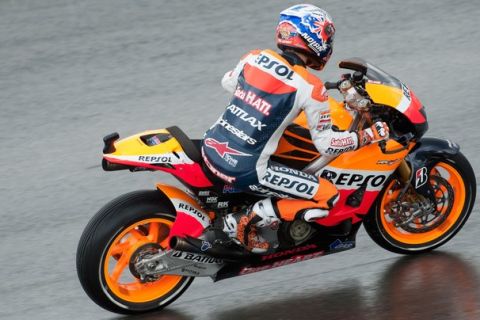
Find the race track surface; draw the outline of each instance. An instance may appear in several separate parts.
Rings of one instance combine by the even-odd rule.
[[[295,2],[270,0],[266,1],[42,0],[0,0],[0,285],[0,319],[402,319],[480,319],[480,254],[478,230],[480,223],[478,202],[465,227],[453,240],[433,254],[410,258],[389,253],[374,244],[361,228],[355,250],[213,284],[209,279],[197,279],[186,293],[163,312],[130,318],[106,312],[89,300],[78,282],[75,269],[75,251],[81,233],[91,216],[105,203],[120,194],[139,189],[151,189],[157,181],[177,183],[165,174],[119,172],[106,174],[100,167],[102,137],[114,130],[125,136],[144,130],[177,125],[192,137],[200,137],[221,113],[230,97],[220,87],[220,79],[249,49],[273,47],[273,34],[279,12]],[[430,123],[429,136],[445,137],[458,142],[480,179],[480,54],[479,1],[342,1],[327,0],[314,3],[327,9],[334,19],[337,31],[334,54],[321,78],[334,81],[342,72],[335,65],[341,59],[356,56],[365,58],[401,79],[413,88],[426,107]]]

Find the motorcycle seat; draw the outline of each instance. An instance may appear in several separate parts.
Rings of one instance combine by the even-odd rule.
[[[194,143],[179,127],[175,126],[171,126],[166,129],[179,143],[187,156],[193,161],[199,163],[203,163],[200,151],[200,143]]]

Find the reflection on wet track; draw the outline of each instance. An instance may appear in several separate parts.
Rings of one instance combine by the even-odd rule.
[[[182,304],[183,311],[166,310],[162,312],[142,316],[128,317],[120,317],[114,319],[171,320],[193,319],[199,317],[206,319],[231,320],[252,319],[266,320],[271,319],[296,319],[301,320],[320,319],[365,320],[369,319],[390,320],[460,319],[480,319],[480,305],[479,278],[473,266],[467,261],[454,254],[439,252],[435,252],[426,255],[402,257],[390,265],[386,271],[378,277],[378,281],[373,288],[366,288],[353,282],[351,287],[342,282],[342,288],[324,291],[306,295],[296,294],[284,299],[252,304],[247,307],[236,308],[234,302],[229,308],[223,303],[220,308],[227,310],[205,314],[197,310],[199,301],[194,301],[190,307],[187,301]],[[373,297],[369,296],[370,289],[374,291]],[[196,316],[190,316],[186,314],[196,314]]]

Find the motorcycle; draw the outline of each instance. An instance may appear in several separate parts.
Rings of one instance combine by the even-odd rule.
[[[84,290],[92,300],[102,307],[113,312],[128,314],[141,313],[165,307],[183,294],[196,277],[210,277],[215,281],[279,267],[355,248],[357,232],[362,224],[372,239],[383,248],[399,254],[419,254],[435,249],[453,238],[466,222],[472,210],[476,193],[476,183],[473,169],[456,144],[448,140],[422,137],[428,128],[424,107],[406,85],[377,67],[359,58],[341,61],[339,67],[349,70],[338,82],[325,82],[327,90],[338,90],[345,99],[341,102],[329,97],[332,123],[340,129],[355,131],[369,126],[376,121],[385,121],[390,127],[390,138],[337,156],[321,156],[312,143],[304,113],[300,115],[284,132],[273,160],[327,179],[334,183],[340,192],[340,200],[328,216],[309,223],[298,219],[261,232],[275,232],[280,243],[274,252],[262,255],[249,252],[222,232],[220,224],[225,214],[242,210],[262,198],[236,189],[207,169],[200,152],[201,140],[188,138],[182,130],[175,126],[164,129],[143,132],[120,140],[117,132],[104,137],[103,170],[162,171],[172,174],[185,186],[185,190],[159,183],[154,190],[135,191],[121,196],[108,203],[90,220],[80,239],[77,252],[77,273]]]

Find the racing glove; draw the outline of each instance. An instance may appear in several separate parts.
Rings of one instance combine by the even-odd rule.
[[[362,130],[358,132],[358,143],[359,147],[361,147],[373,143],[381,141],[388,140],[389,138],[389,128],[386,123],[381,121],[377,121],[369,128]]]

